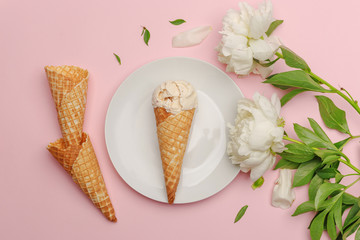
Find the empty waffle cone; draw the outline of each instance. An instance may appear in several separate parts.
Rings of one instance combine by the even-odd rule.
[[[48,145],[48,149],[65,170],[71,175],[74,182],[78,184],[83,191],[110,221],[116,221],[115,213],[109,197],[107,191],[99,166],[96,156],[88,135],[83,132],[83,125],[87,93],[88,77],[88,71],[74,66],[47,66],[45,69],[48,79],[52,95],[56,106],[59,123],[63,137],[55,142]]]
[[[116,221],[115,212],[107,192],[106,186],[97,161],[89,136],[83,132],[81,145],[71,145],[66,148],[64,139],[62,138],[53,143],[49,143],[48,150],[66,171],[71,175],[73,180],[91,200],[97,208],[99,208],[104,215],[111,221]]]
[[[157,107],[154,110],[157,127],[157,132],[162,163],[168,199],[169,204],[173,203],[175,199],[175,196],[181,173],[181,169],[186,148],[191,127],[193,117],[195,109],[181,111],[180,113],[174,114],[167,112],[165,108]]]

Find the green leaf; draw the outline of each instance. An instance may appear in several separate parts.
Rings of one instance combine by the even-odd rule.
[[[360,212],[359,199],[355,205],[354,203],[354,205],[350,210],[344,222],[344,228],[345,228],[355,221],[360,218]]]
[[[313,152],[323,160],[327,157],[330,156],[339,154],[340,153],[336,150],[320,149],[321,150],[316,150]]]
[[[314,218],[310,226],[310,231],[311,239],[314,240],[320,240],[322,234],[324,229],[324,224],[325,218],[328,212],[329,211],[322,211]]]
[[[280,89],[285,90],[289,89],[290,87],[280,85],[272,84],[273,86]]]
[[[344,176],[340,173],[337,173],[335,176],[335,183],[338,183],[342,181],[340,180],[342,180]]]
[[[119,56],[117,54],[113,53],[117,60],[120,65],[121,65],[121,60]]]
[[[313,159],[313,160],[300,164],[300,165],[296,172],[295,173],[293,183],[293,187],[297,187],[305,185],[312,179],[317,169],[321,164],[321,161],[318,159]]]
[[[314,201],[307,201],[299,205],[295,211],[292,216],[296,216],[307,212],[314,211],[315,211]]]
[[[347,123],[345,111],[342,110],[336,107],[332,100],[325,96],[316,96],[319,106],[319,110],[322,118],[326,126],[332,129],[335,129],[341,132],[345,133],[350,134],[350,132]]]
[[[287,160],[298,163],[302,163],[313,159],[315,155],[312,150],[311,148],[304,144],[292,143],[286,145],[287,150],[282,153],[278,154]]]
[[[330,168],[327,168],[319,170],[315,173],[317,173],[317,175],[324,179],[327,179],[334,178],[337,173],[339,173],[335,170],[337,169]]]
[[[329,143],[329,144],[333,144],[329,137],[327,135],[317,122],[313,119],[312,118],[308,118],[310,124],[312,129],[313,129],[314,133],[319,136],[322,140]],[[336,148],[335,145],[334,148]]]
[[[141,36],[143,36],[143,39],[146,45],[148,46],[148,43],[150,39],[150,34],[149,30],[145,27],[144,26],[142,32]]]
[[[269,76],[266,81],[263,82],[265,83],[269,83],[273,85],[278,85],[288,87],[295,87],[318,92],[329,92],[329,90],[327,90],[322,87],[317,83],[305,72],[301,70],[295,70],[293,71],[283,72]]]
[[[295,89],[286,94],[282,97],[280,101],[281,101],[281,106],[283,106],[294,97],[299,94],[308,90],[304,89],[298,88],[300,89]]]
[[[338,227],[341,232],[342,230],[342,211],[343,195],[344,192],[343,192],[341,197],[336,202],[333,207],[334,219],[335,222],[337,227]]]
[[[344,145],[348,142],[351,137],[347,138],[341,141],[334,143],[334,144],[338,149],[342,149]]]
[[[325,182],[320,186],[318,190],[314,201],[315,205],[315,209],[318,209],[319,205],[334,191],[343,189],[346,186],[339,184]]]
[[[327,231],[329,235],[329,236],[332,240],[336,239],[337,235],[335,223],[334,219],[334,215],[333,211],[330,211],[327,217]]]
[[[323,164],[331,164],[339,160],[340,156],[336,155],[332,155],[325,157],[323,161]]]
[[[304,59],[303,59],[294,52],[288,48],[284,46],[280,46],[280,48],[281,50],[286,64],[290,67],[301,69],[308,72],[311,72],[310,68],[307,64]]]
[[[358,229],[355,236],[355,240],[360,240],[360,228],[358,228]]]
[[[185,20],[181,19],[175,19],[177,20],[169,21],[169,22],[174,25],[180,25],[186,22]]]
[[[359,227],[360,225],[360,219],[357,220],[357,221],[348,226],[346,230],[344,231],[343,238],[345,240],[347,239],[347,237],[354,233]]]
[[[324,180],[317,175],[315,175],[312,179],[309,185],[308,193],[309,197],[309,201],[310,200],[314,201],[315,199],[316,194],[319,188],[324,181]]]
[[[242,207],[239,211],[234,221],[234,223],[238,222],[243,216],[245,213],[248,207],[248,205],[246,205]]]
[[[283,20],[276,20],[272,22],[269,27],[267,31],[266,30],[266,35],[269,37],[276,28],[283,23]]]
[[[300,164],[299,163],[295,163],[282,158],[283,159],[280,159],[274,169],[275,170],[280,168],[283,169],[296,169],[298,168]]]
[[[343,204],[349,205],[353,205],[357,203],[359,199],[350,194],[346,193],[344,193],[343,198]]]
[[[262,186],[264,182],[264,178],[262,177],[259,178],[259,179],[255,181],[252,185],[252,189],[254,190],[261,187]]]
[[[310,130],[298,124],[294,124],[294,129],[297,135],[303,142],[311,147],[322,148],[327,148],[335,150],[337,150],[335,146],[325,141],[313,132]]]

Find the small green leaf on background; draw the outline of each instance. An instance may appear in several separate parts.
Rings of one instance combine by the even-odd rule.
[[[295,89],[289,92],[282,97],[280,101],[281,101],[281,106],[283,106],[294,97],[299,94],[308,90],[304,89],[301,89],[301,88],[299,89]]]
[[[248,205],[246,205],[242,207],[239,211],[234,221],[234,223],[238,222],[243,216],[245,213],[248,207]]]
[[[175,19],[177,20],[169,21],[169,22],[174,25],[180,25],[186,22],[185,20],[181,19]]]
[[[332,129],[335,129],[341,132],[345,133],[350,134],[350,132],[347,123],[345,111],[342,110],[336,107],[336,106],[331,99],[325,96],[316,96],[319,106],[319,110],[322,118],[326,126]]]
[[[149,30],[145,27],[143,27],[141,36],[143,36],[143,39],[146,45],[148,45],[148,43],[150,39],[150,34]]]
[[[119,56],[117,54],[113,53],[117,60],[120,65],[121,65],[121,60]]]
[[[340,190],[344,188],[344,185],[334,183],[324,182],[319,188],[316,195],[314,203],[315,203],[315,209],[318,209],[320,204],[332,193],[335,191]]]
[[[286,64],[290,67],[301,69],[305,71],[310,72],[311,71],[309,66],[307,64],[304,59],[303,59],[294,52],[288,48],[284,46],[280,46],[283,56],[284,59]]]
[[[267,31],[266,30],[266,35],[269,37],[276,28],[283,23],[284,20],[276,20],[272,22],[269,27]]]
[[[321,165],[321,161],[318,159],[313,159],[313,160],[300,164],[299,168],[298,169],[294,174],[293,187],[297,187],[305,185],[310,182],[310,181],[313,177],[317,168]]]
[[[259,179],[255,181],[252,185],[252,189],[254,190],[261,187],[262,186],[264,182],[264,178],[262,177],[259,178]]]
[[[279,169],[279,168],[282,169],[297,169],[300,164],[298,163],[292,162],[287,160],[283,158],[282,159],[281,158],[275,167],[274,170]]]
[[[323,92],[329,92],[329,90],[327,90],[322,87],[312,79],[309,75],[309,74],[304,71],[300,70],[295,70],[293,71],[283,72],[269,76],[266,81],[263,82],[265,83],[269,83],[273,85],[283,86],[288,87],[293,87],[305,89],[310,91]]]

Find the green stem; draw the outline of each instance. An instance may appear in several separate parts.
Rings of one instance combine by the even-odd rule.
[[[344,190],[345,190],[349,188],[359,181],[360,181],[360,178],[357,179],[352,183],[347,186],[346,186]]]
[[[344,148],[346,144],[350,142],[352,140],[360,137],[360,135],[355,135],[357,136],[350,136],[350,138],[348,138],[344,144],[343,143],[342,147],[339,148],[340,151]]]
[[[356,172],[360,174],[360,170],[353,165],[349,162],[341,158],[338,160],[343,163],[352,169]]]
[[[360,114],[360,108],[357,103],[358,102],[354,101],[339,90],[323,79],[318,76],[312,72],[308,73],[315,79],[321,83],[324,84],[329,87],[329,89],[333,91],[339,95],[344,99]]]
[[[300,144],[304,144],[304,143],[297,140],[291,138],[285,135],[283,137],[284,141],[285,140]]]
[[[357,175],[360,175],[359,173],[354,173],[352,174],[348,174],[342,176],[344,177]]]

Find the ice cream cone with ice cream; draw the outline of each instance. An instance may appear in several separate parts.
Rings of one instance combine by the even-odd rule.
[[[85,107],[87,94],[88,76],[88,71],[74,66],[46,66],[45,69],[53,98],[57,109],[58,119],[63,138],[49,144],[48,149],[50,152],[60,164],[71,176],[73,180],[91,200],[96,207],[111,221],[116,222],[115,212],[106,189],[105,183],[99,167],[98,161],[88,135],[83,132],[83,127]]]
[[[197,95],[195,90],[190,83],[183,81],[168,81],[163,83],[154,90],[152,99],[152,103],[156,119],[157,132],[160,152],[162,163],[168,200],[169,205],[173,203],[175,199],[176,190],[179,183],[183,160],[188,140],[194,113],[197,106]]]

